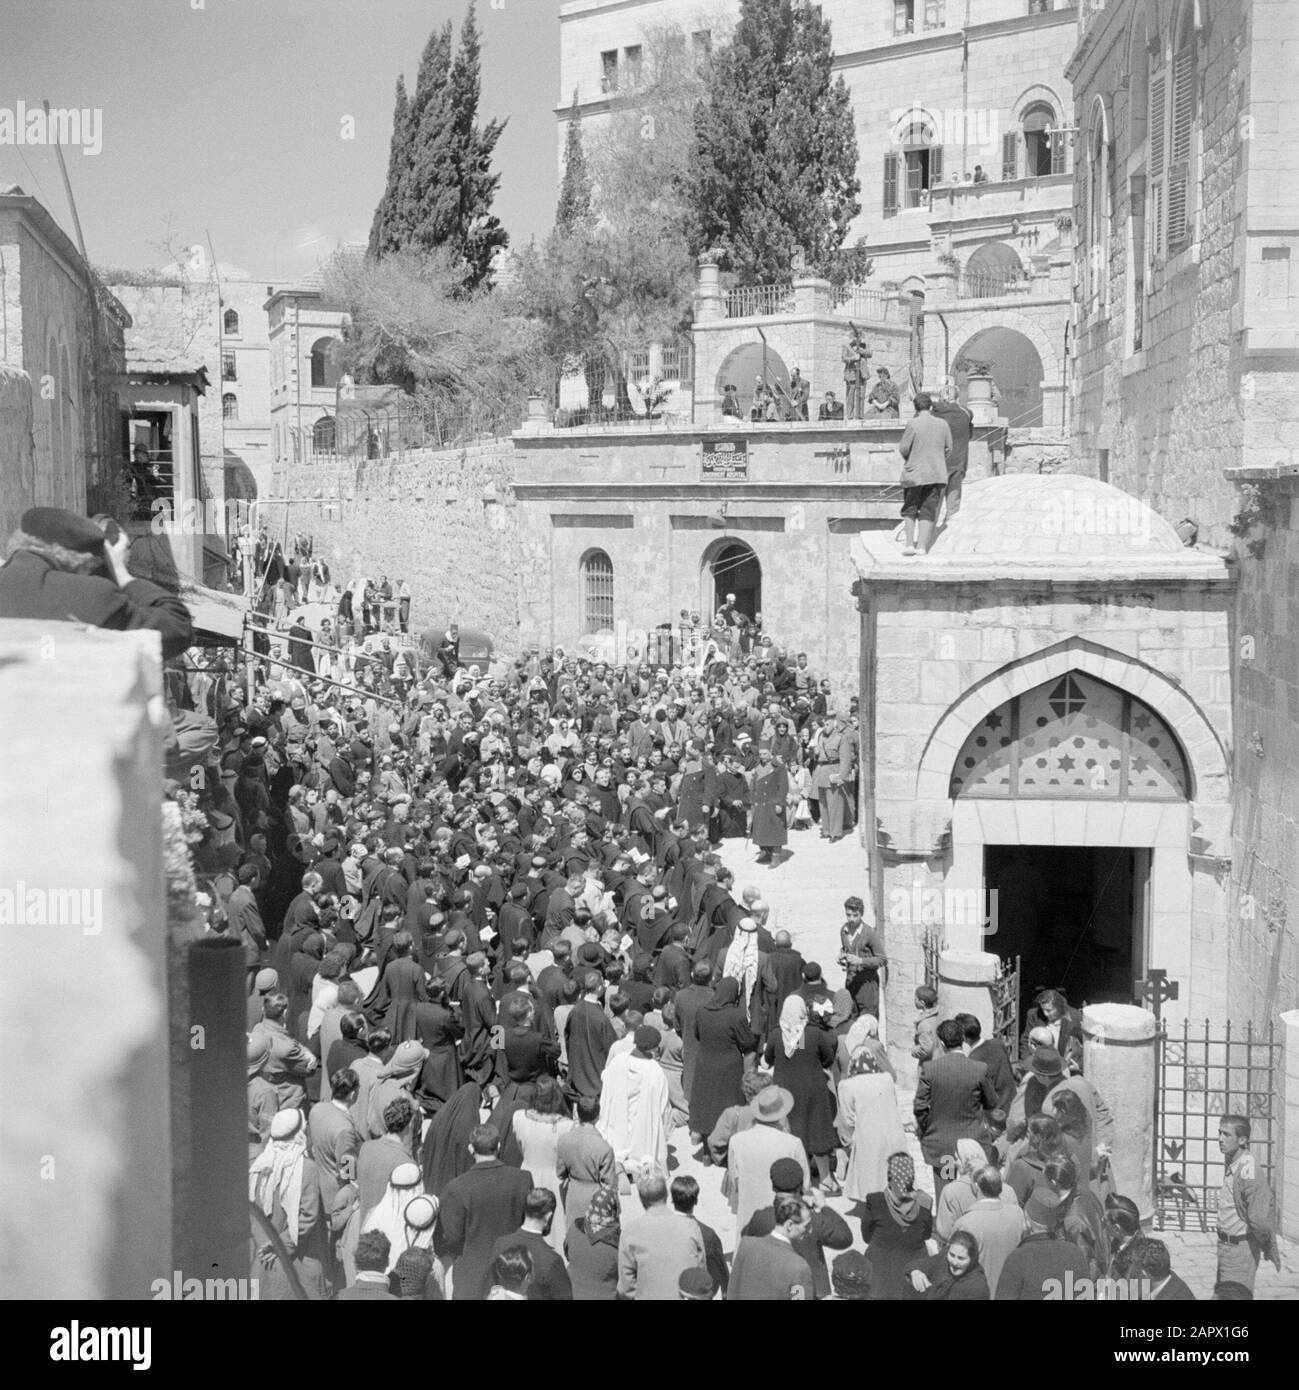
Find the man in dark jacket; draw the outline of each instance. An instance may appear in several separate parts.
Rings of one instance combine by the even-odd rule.
[[[959,403],[957,388],[952,383],[943,387],[940,398],[931,407],[932,415],[948,424],[953,445],[947,459],[946,516],[949,521],[957,514],[960,508],[964,480],[968,464],[968,450],[972,432],[972,413]]]
[[[488,1292],[493,1251],[499,1238],[517,1231],[523,1221],[532,1180],[526,1171],[499,1162],[500,1134],[493,1126],[486,1125],[474,1129],[469,1142],[475,1166],[451,1181],[443,1191],[435,1240],[436,1253],[451,1266],[453,1301],[484,1300]]]
[[[913,1107],[924,1157],[934,1170],[936,1203],[948,1179],[956,1175],[956,1145],[959,1138],[980,1139],[984,1131],[984,1112],[996,1109],[997,1097],[984,1063],[973,1061],[963,1054],[964,1028],[953,1020],[944,1020],[936,1029],[940,1051],[921,1068]]]
[[[601,1076],[617,1034],[601,1002],[604,980],[598,973],[592,971],[583,978],[583,997],[573,1008],[566,1021],[566,1052],[569,1069],[569,1082],[572,1092],[578,1096],[599,1097],[601,1090]]]
[[[107,530],[94,521],[60,508],[38,507],[23,513],[19,530],[8,539],[8,559],[0,571],[0,617],[82,622],[88,626],[113,630],[154,630],[160,633],[163,658],[178,656],[192,641],[192,621],[185,603],[151,582],[133,577],[126,568],[131,539],[112,522]]]
[[[807,1229],[791,1241],[793,1249],[806,1260],[812,1272],[815,1298],[819,1300],[827,1297],[832,1290],[824,1251],[849,1249],[852,1244],[852,1232],[841,1216],[826,1205],[824,1195],[817,1189],[805,1194],[803,1172],[798,1162],[791,1158],[780,1158],[771,1164],[770,1175],[774,1196],[773,1205],[759,1209],[750,1219],[739,1236],[766,1236],[772,1234],[776,1226],[774,1199],[784,1194],[801,1199],[808,1206],[811,1220]]]
[[[984,1063],[988,1070],[989,1078],[997,1095],[997,1107],[1008,1113],[1018,1090],[1009,1057],[1004,1046],[998,1038],[981,1039],[981,1024],[977,1017],[969,1014],[957,1014],[953,1020],[963,1026],[967,1056],[972,1060]]]
[[[553,1225],[557,1204],[556,1194],[545,1188],[534,1188],[527,1195],[524,1206],[524,1218],[521,1228],[497,1239],[491,1253],[491,1262],[511,1246],[523,1246],[532,1258],[533,1270],[527,1296],[529,1301],[573,1301],[572,1283],[564,1260],[551,1246],[547,1238]]]
[[[1086,1256],[1078,1246],[1058,1234],[1060,1198],[1047,1189],[1037,1188],[1030,1196],[1025,1208],[1026,1233],[1019,1245],[1005,1260],[994,1295],[997,1301],[1067,1301],[1066,1282],[1090,1281],[1090,1270]]]

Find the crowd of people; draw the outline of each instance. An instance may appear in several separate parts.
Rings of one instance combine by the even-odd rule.
[[[169,687],[174,720],[195,719],[216,734],[174,754],[203,775],[167,784],[188,805],[208,929],[241,942],[246,970],[249,1197],[259,1213],[250,1234],[262,1295],[344,1299],[1043,1300],[1082,1281],[1135,1280],[1156,1301],[1191,1297],[1161,1241],[1144,1236],[1136,1203],[1113,1187],[1113,1115],[1081,1068],[1081,1018],[1058,990],[1037,997],[1014,1057],[970,1015],[941,1016],[935,989],[920,987],[910,1053],[919,1070],[910,1123],[902,1123],[893,1059],[879,1037],[887,942],[859,896],[846,898],[837,962],[846,980],[838,991],[774,922],[758,888],[739,886],[717,851],[723,841],[750,837],[766,861],[784,850],[802,798],[817,804],[821,835],[837,839],[852,823],[856,712],[775,646],[745,655],[737,640],[703,672],[530,655],[489,673],[461,666],[454,627],[427,661],[411,647],[359,663],[348,688],[262,660],[241,674],[191,652]],[[0,614],[160,629],[166,656],[177,658],[193,638],[183,603],[125,572],[120,545],[95,521],[37,508],[0,573]],[[1226,1169],[1217,1217],[1220,1298],[1250,1298],[1260,1257],[1276,1258],[1276,1203],[1249,1150],[1249,1120],[1224,1114],[1219,1135]],[[736,1225],[733,1259],[698,1213],[700,1181],[680,1170],[687,1151],[703,1171],[716,1167]],[[932,1195],[917,1179],[914,1146],[932,1170]],[[860,1224],[861,1252],[836,1201]]]

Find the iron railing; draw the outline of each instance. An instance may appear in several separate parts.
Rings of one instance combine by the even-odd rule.
[[[768,317],[794,312],[794,290],[792,284],[768,285],[740,287],[727,292],[726,299],[727,318]]]
[[[854,320],[878,321],[891,320],[898,317],[899,306],[896,298],[883,290],[871,290],[859,285],[850,285],[837,288],[831,293],[831,309],[833,313]]]
[[[1022,270],[967,270],[963,271],[960,280],[960,298],[993,298],[1021,291],[1027,286],[1030,277]]]
[[[1218,1144],[1218,1127],[1223,1114],[1242,1114],[1251,1122],[1250,1146],[1261,1176],[1269,1178],[1277,1160],[1280,1137],[1273,1092],[1284,1048],[1270,1023],[1264,1031],[1248,1023],[1243,1030],[1229,1023],[1218,1033],[1207,1019],[1202,1025],[1161,1023],[1157,1039],[1157,1094],[1155,1120],[1155,1227],[1210,1232],[1216,1228],[1218,1196],[1223,1180],[1223,1163]]]

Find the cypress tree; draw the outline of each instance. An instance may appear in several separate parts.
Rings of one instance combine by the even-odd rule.
[[[569,113],[566,137],[564,173],[556,213],[556,229],[567,232],[590,216],[592,202],[591,181],[582,138],[580,112],[576,88]]]
[[[384,193],[374,215],[369,241],[369,254],[377,258],[401,242],[398,215],[410,164],[409,131],[409,104],[403,76],[398,76],[388,171]]]
[[[850,100],[843,79],[833,77],[830,27],[812,7],[787,0],[741,0],[741,12],[731,43],[715,56],[710,93],[695,111],[695,157],[690,179],[692,249],[720,248],[743,284],[786,281],[797,250],[803,250],[810,268],[825,274],[859,210],[856,141]]]
[[[471,0],[461,32],[460,42],[449,80],[450,125],[456,160],[458,202],[454,236],[455,248],[465,263],[467,288],[475,288],[487,279],[495,253],[508,244],[508,235],[490,210],[501,179],[491,172],[492,157],[506,122],[493,120],[479,127],[477,118],[481,89],[481,45],[475,5]]]

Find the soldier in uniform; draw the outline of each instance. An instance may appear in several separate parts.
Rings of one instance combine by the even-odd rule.
[[[852,781],[857,743],[850,735],[849,728],[841,713],[831,713],[820,736],[815,780],[821,809],[821,836],[834,842],[844,837],[848,826],[850,812],[848,786]]]
[[[752,828],[750,837],[759,849],[758,863],[771,864],[774,851],[784,848],[788,839],[786,820],[789,780],[785,767],[774,760],[770,746],[759,746],[759,762],[752,775]]]

